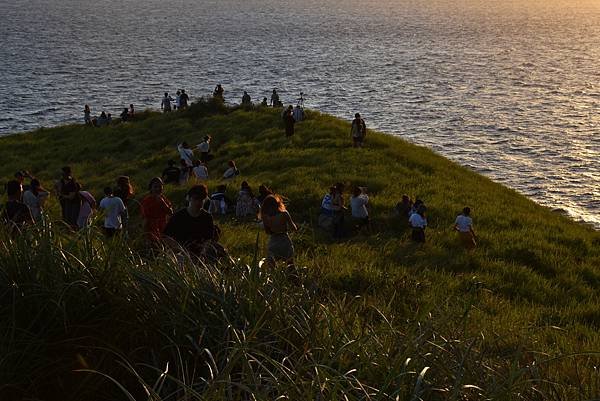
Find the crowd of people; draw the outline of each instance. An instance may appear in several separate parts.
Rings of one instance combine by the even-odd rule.
[[[205,135],[200,143],[194,148],[184,141],[177,146],[178,163],[170,159],[161,175],[150,179],[146,193],[139,202],[139,216],[143,221],[143,229],[146,240],[153,245],[160,244],[179,247],[200,258],[220,258],[228,253],[219,242],[221,230],[214,220],[230,214],[242,220],[259,222],[269,236],[266,262],[273,264],[280,259],[290,266],[294,264],[294,248],[289,233],[298,229],[281,198],[264,184],[259,186],[257,195],[246,180],[242,181],[235,201],[228,198],[226,182],[233,180],[241,174],[234,160],[229,160],[221,178],[222,182],[210,194],[205,183],[209,178],[208,164],[215,158],[212,152],[210,135]],[[100,202],[89,192],[83,190],[69,166],[65,166],[52,191],[46,190],[40,181],[24,170],[19,171],[6,185],[7,201],[2,212],[3,220],[8,223],[12,232],[16,233],[24,226],[38,223],[44,219],[46,202],[50,196],[55,196],[60,204],[62,220],[73,230],[82,230],[90,225],[95,212],[102,211],[102,229],[107,237],[114,237],[128,228],[130,204],[135,198],[134,187],[127,176],[118,176],[114,186],[105,186]],[[323,197],[317,225],[337,239],[347,237],[349,232],[368,234],[373,231],[370,213],[370,199],[366,187],[353,186],[347,208],[344,183],[335,183]],[[426,243],[427,209],[422,199],[413,200],[407,195],[403,195],[395,208],[400,224],[410,228],[412,241]],[[470,250],[476,248],[476,237],[469,207],[465,207],[453,225],[463,246]],[[164,184],[170,185],[191,186],[186,194],[185,207],[175,211],[172,203],[164,194]],[[293,135],[294,124],[305,119],[303,110],[299,103],[295,110],[291,105],[282,112],[287,137]],[[351,126],[350,136],[354,147],[362,147],[367,132],[364,120],[357,112]],[[174,100],[166,92],[161,105],[164,111],[187,108],[189,99],[184,90],[179,90]],[[85,105],[85,123],[101,127],[110,116],[103,113],[97,118],[91,118],[90,107]],[[121,117],[124,121],[134,116],[134,106],[124,109]],[[270,100],[273,107],[280,107],[279,94],[274,90]],[[213,95],[222,99],[225,90],[218,84]],[[244,91],[241,104],[251,104],[250,96]],[[25,178],[30,179],[30,185],[25,185]]]

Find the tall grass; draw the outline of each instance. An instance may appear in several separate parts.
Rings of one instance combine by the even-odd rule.
[[[599,360],[594,353],[555,358],[531,350],[536,345],[524,340],[522,344],[512,345],[501,336],[489,338],[472,330],[480,298],[486,296],[483,284],[472,280],[466,289],[461,312],[447,305],[439,305],[424,314],[416,310],[407,315],[395,309],[400,293],[388,299],[346,295],[324,287],[319,277],[301,269],[299,283],[284,271],[234,261],[212,265],[167,250],[157,251],[151,257],[141,255],[121,240],[104,241],[93,228],[76,237],[66,236],[52,224],[28,230],[20,238],[3,234],[0,251],[1,323],[0,393],[3,399],[88,400],[255,400],[280,399],[309,400],[410,400],[547,399],[566,400],[577,394],[590,399],[598,393],[598,373],[589,366]],[[554,363],[576,365],[577,381],[553,376]]]

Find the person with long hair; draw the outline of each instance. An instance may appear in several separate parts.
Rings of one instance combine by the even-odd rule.
[[[114,191],[114,196],[121,198],[123,204],[127,207],[130,200],[134,198],[135,192],[134,188],[128,176],[119,176],[116,181],[116,187]]]
[[[236,217],[242,218],[250,216],[256,219],[260,204],[255,197],[253,192],[247,181],[242,181],[236,204]]]
[[[144,230],[147,237],[151,242],[155,242],[159,240],[162,232],[165,228],[170,217],[173,213],[171,202],[163,195],[163,182],[158,176],[151,179],[148,187],[149,193],[141,200],[141,214],[144,220]]]
[[[284,260],[289,267],[294,267],[294,249],[293,244],[288,234],[289,229],[296,231],[298,229],[287,210],[280,196],[275,194],[267,196],[262,203],[261,212],[261,217],[265,231],[269,236],[267,262],[274,266],[277,260]]]

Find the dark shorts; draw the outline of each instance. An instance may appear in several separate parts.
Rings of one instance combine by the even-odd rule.
[[[105,235],[110,238],[110,237],[114,237],[116,235],[121,231],[120,229],[105,227],[103,227]]]
[[[425,243],[425,233],[424,229],[420,228],[413,228],[411,237],[415,242],[424,243]]]

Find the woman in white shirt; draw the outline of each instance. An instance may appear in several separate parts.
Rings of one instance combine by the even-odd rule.
[[[471,209],[468,207],[464,207],[462,214],[458,215],[455,221],[454,228],[458,233],[460,241],[466,249],[471,250],[476,247],[476,236],[472,224],[472,219],[470,216]]]
[[[416,242],[425,243],[425,229],[427,225],[427,220],[425,216],[426,206],[422,204],[418,206],[417,212],[411,215],[409,219],[409,223],[412,229],[412,233],[411,238]]]

